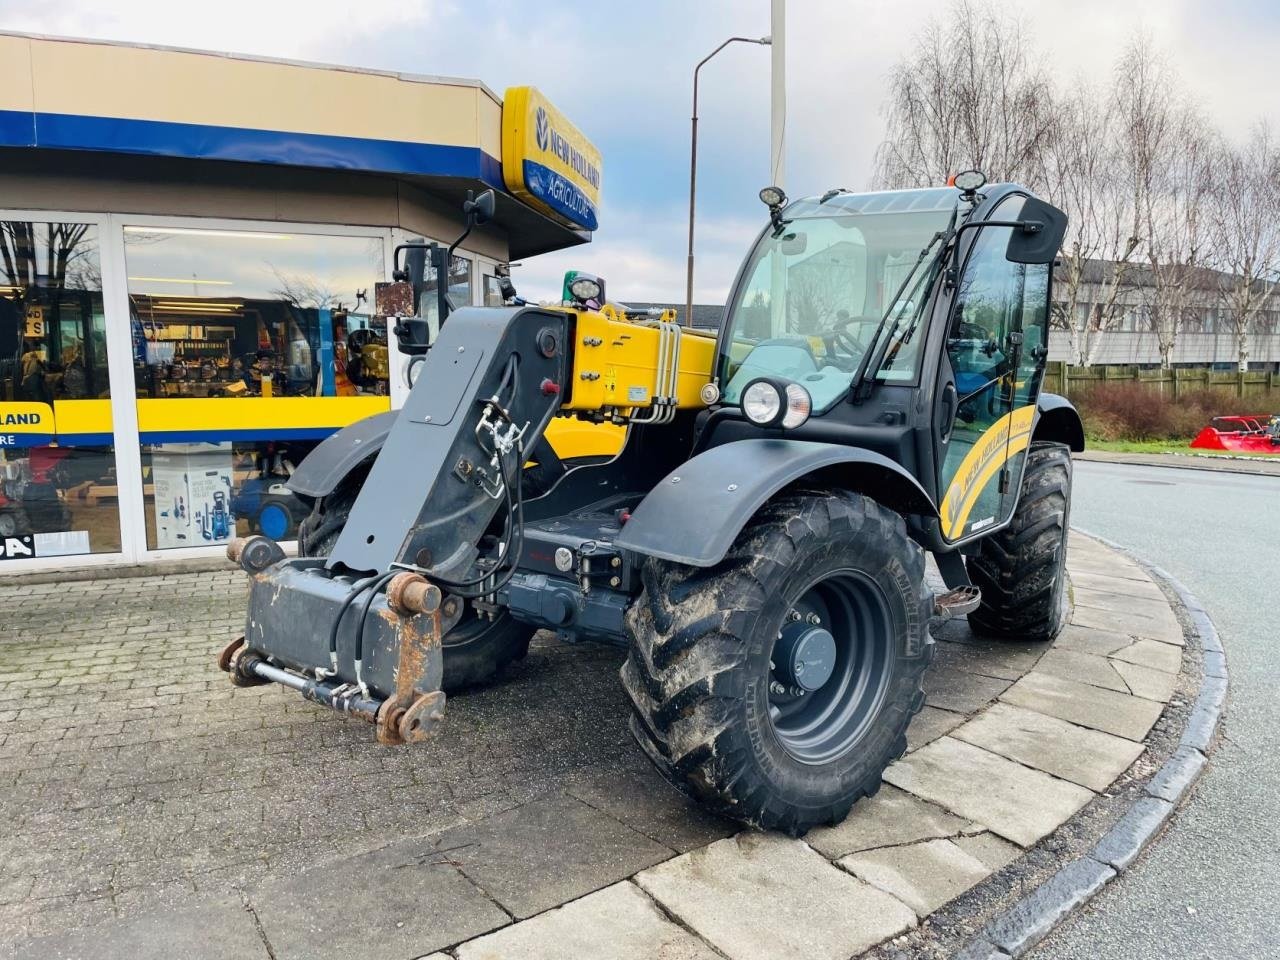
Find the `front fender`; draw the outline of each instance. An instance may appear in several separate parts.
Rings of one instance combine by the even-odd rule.
[[[329,495],[354,468],[377,453],[383,446],[398,415],[398,411],[391,410],[372,415],[340,429],[323,440],[298,466],[287,482],[288,488],[296,494],[316,498]]]
[[[937,508],[917,480],[899,464],[878,453],[859,448],[819,442],[764,438],[739,440],[711,448],[680,466],[654,487],[634,511],[615,541],[617,548],[702,568],[719,564],[740,532],[765,502],[788,485],[809,479],[819,486],[857,491],[900,513],[937,517]]]

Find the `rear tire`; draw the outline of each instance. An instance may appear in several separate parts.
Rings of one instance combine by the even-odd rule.
[[[907,725],[923,705],[922,677],[934,650],[928,628],[932,599],[924,584],[924,552],[908,537],[902,517],[858,494],[842,493],[786,496],[766,506],[740,535],[721,564],[705,569],[650,559],[642,569],[643,591],[626,616],[632,644],[620,677],[633,706],[631,729],[643,750],[671,783],[722,816],[799,836],[815,825],[840,822],[858,798],[876,793],[885,767],[905,752]],[[801,695],[779,682],[784,629],[819,624],[835,641],[830,680]]]
[[[536,628],[521,623],[502,611],[492,620],[480,615],[468,603],[458,624],[444,636],[442,643],[444,666],[442,688],[448,693],[491,682],[512,662],[524,658]],[[348,477],[328,496],[317,500],[310,515],[299,525],[298,544],[300,556],[327,557],[340,536],[367,473],[365,468]]]
[[[1062,444],[1041,442],[1030,445],[1019,501],[1009,526],[982,541],[978,552],[967,560],[971,581],[982,590],[980,607],[968,616],[971,628],[982,636],[1011,641],[1042,642],[1054,639],[1063,625],[1067,540],[1069,524],[1072,466],[1069,448]]]

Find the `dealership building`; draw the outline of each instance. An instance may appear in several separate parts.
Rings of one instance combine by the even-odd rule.
[[[502,302],[497,279],[509,261],[588,242],[595,227],[601,164],[596,149],[533,88],[513,88],[502,99],[478,81],[404,75],[187,51],[0,33],[0,573],[213,555],[232,536],[256,530],[290,540],[302,507],[282,486],[290,470],[322,437],[355,420],[388,408],[399,357],[375,308],[374,285],[390,279],[396,245],[426,240],[449,244],[463,232],[461,205],[469,191],[496,190],[496,216],[461,243],[443,279],[427,267],[422,304],[428,314],[443,282],[454,305]]]

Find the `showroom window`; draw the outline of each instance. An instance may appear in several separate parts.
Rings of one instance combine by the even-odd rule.
[[[5,220],[0,221],[0,560],[117,552],[121,545],[103,305],[99,229],[90,223]]]
[[[483,305],[489,307],[500,307],[505,304],[500,277],[486,273],[483,278],[483,288],[484,294]]]
[[[385,322],[373,316],[373,286],[384,278],[384,236],[349,236],[138,225],[123,228],[149,549],[214,545],[253,531],[291,540],[307,508],[283,486],[295,466],[328,432],[387,406],[389,358]]]

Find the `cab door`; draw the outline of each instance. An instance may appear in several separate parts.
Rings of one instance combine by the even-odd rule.
[[[943,387],[955,412],[949,433],[939,436],[939,483],[943,537],[955,543],[1007,522],[1015,506],[1035,416],[1035,408],[1047,354],[1050,265],[1013,263],[1005,258],[1011,227],[981,228],[963,268],[949,319],[940,379],[954,386],[954,394]],[[992,219],[1015,220],[1025,199],[1014,195],[993,212]]]

